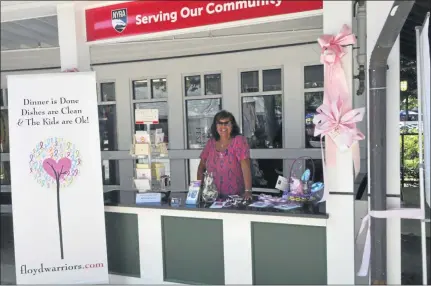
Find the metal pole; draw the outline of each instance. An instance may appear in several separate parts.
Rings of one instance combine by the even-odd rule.
[[[386,64],[382,66],[376,66],[371,63],[369,72],[370,80],[370,86],[369,111],[371,124],[369,129],[370,143],[370,183],[370,198],[371,210],[386,210],[386,113]],[[386,284],[387,273],[386,272],[387,267],[386,262],[386,219],[373,218],[371,225],[371,267],[370,271],[372,284]]]
[[[369,98],[369,119],[372,124],[369,124],[369,147],[370,153],[369,176],[370,198],[370,210],[386,210],[386,163],[386,81],[387,61],[389,54],[397,39],[415,1],[394,1],[391,11],[387,17],[371,55],[369,69],[369,85],[370,89]],[[386,219],[372,218],[371,221],[371,284],[378,284],[383,285],[387,283],[387,265],[386,261],[387,257],[386,232]],[[393,125],[399,122],[392,122]]]

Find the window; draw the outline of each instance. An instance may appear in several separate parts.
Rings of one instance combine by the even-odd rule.
[[[221,74],[207,74],[209,75],[204,75],[205,89],[205,95],[218,95],[222,94],[221,78]]]
[[[201,100],[187,100],[186,103],[187,128],[188,134],[188,145],[190,149],[199,149],[203,148],[208,140],[211,136],[211,127],[213,119],[217,112],[221,110],[221,99],[205,99]]]
[[[274,69],[270,70],[264,70],[263,73],[263,91],[279,91],[282,89],[281,86],[282,81],[281,76],[281,69]]]
[[[132,80],[132,94],[133,114],[134,132],[140,130],[147,131],[147,125],[143,124],[135,124],[134,114],[135,115],[134,109],[157,109],[159,114],[159,124],[151,124],[150,126],[151,130],[162,129],[164,136],[164,142],[169,143],[168,118],[168,104],[167,100],[168,98],[167,79],[163,77],[153,77],[151,78],[145,78],[137,80]],[[156,154],[153,154],[152,159],[152,163],[159,163],[164,164],[165,174],[169,176],[170,174],[170,165],[169,160],[165,157],[156,156]],[[146,159],[138,159],[135,163],[148,163]]]
[[[134,109],[157,109],[159,113],[159,124],[152,124],[151,126],[151,130],[159,129],[160,127],[163,131],[164,135],[164,142],[168,142],[168,104],[165,100],[160,102],[155,102],[135,103],[134,105]],[[140,130],[145,130],[146,132],[146,125],[144,124],[135,124],[135,131]]]
[[[119,174],[118,161],[114,160],[102,160],[102,171],[103,185],[118,185],[120,184],[119,179]]]
[[[305,167],[311,171],[311,177],[313,180],[313,182],[323,182],[324,180],[323,173],[323,169],[322,160],[320,159],[312,159],[314,160],[308,159],[305,163]],[[314,169],[314,174],[313,172]]]
[[[99,125],[100,147],[102,151],[114,151],[118,149],[117,142],[117,134],[116,111],[116,99],[115,82],[104,82],[99,85],[100,91],[98,101]]]
[[[166,98],[168,97],[167,90],[167,85],[166,80],[165,78],[161,78],[159,79],[151,79],[151,84],[152,94],[151,92],[152,98]]]
[[[8,104],[7,95],[7,89],[1,89],[0,98],[1,98],[0,111],[0,153],[8,153],[9,151],[9,132],[8,113],[8,109],[7,102]]]
[[[241,89],[242,125],[242,133],[248,140],[251,149],[279,148],[283,148],[283,136],[282,125],[283,115],[282,98],[282,74],[281,69],[270,69],[266,70],[241,72]],[[259,78],[262,78],[262,82],[259,82]]]
[[[258,92],[259,90],[259,71],[250,71],[246,72],[242,72],[241,75],[241,92],[244,93]]]
[[[202,91],[201,86],[201,76],[199,75],[195,76],[187,76],[184,78],[185,92],[185,96],[201,96]]]
[[[211,132],[210,131],[214,116],[222,109],[222,90],[221,73],[212,73],[203,75],[199,74],[184,76],[184,91],[186,115],[187,137],[187,144],[189,149],[202,149],[211,136]]]
[[[323,102],[323,81],[324,83],[323,65],[317,65],[313,66],[308,66],[304,67],[304,89],[305,91],[304,96],[305,116],[304,120],[305,124],[305,148],[321,148],[320,136],[314,137],[314,130],[315,126],[313,123],[314,116],[317,114],[316,110]],[[324,137],[322,140],[322,144],[324,144]]]
[[[0,161],[0,185],[9,185],[11,184],[10,175],[10,162],[6,161],[2,161],[1,163]]]
[[[107,82],[109,83],[101,83],[101,96],[100,100],[103,102],[114,102],[116,101],[115,94],[115,83],[111,82]]]
[[[148,81],[146,80],[134,80],[136,81],[132,81],[133,99],[135,100],[146,99],[150,99],[150,94],[148,88]]]
[[[305,89],[314,88],[323,88],[324,86],[324,69],[323,65],[315,65],[311,66],[305,66],[304,69],[304,87]]]
[[[283,176],[283,159],[251,159],[252,184],[253,189],[259,188],[270,189],[274,189],[277,182],[278,176]]]
[[[136,80],[132,80],[132,94],[133,110],[138,109],[157,109],[159,112],[159,124],[151,124],[151,130],[162,129],[164,134],[164,142],[168,143],[168,109],[167,96],[168,98],[167,89],[167,78],[158,77],[156,78],[147,78]],[[134,130],[146,130],[146,125],[140,124],[134,124]],[[134,118],[134,111],[133,116]]]

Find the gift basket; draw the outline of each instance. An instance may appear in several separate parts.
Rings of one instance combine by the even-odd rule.
[[[320,199],[323,193],[324,186],[322,182],[314,182],[315,170],[315,166],[314,162],[312,158],[307,156],[303,156],[298,158],[294,161],[290,170],[288,189],[284,192],[283,197],[291,202],[304,203],[317,203]],[[302,172],[302,168],[301,162],[308,159],[311,161],[312,170],[306,168],[304,172]]]

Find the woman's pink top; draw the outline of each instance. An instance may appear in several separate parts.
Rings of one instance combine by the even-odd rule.
[[[222,152],[218,152],[216,149],[216,140],[212,138],[207,143],[200,156],[201,160],[206,163],[206,168],[209,173],[213,173],[215,184],[219,193],[223,195],[238,195],[244,192],[244,180],[240,162],[242,160],[250,158],[250,150],[246,138],[243,136],[239,135],[234,137],[226,150]]]

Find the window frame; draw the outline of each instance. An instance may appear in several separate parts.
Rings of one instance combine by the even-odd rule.
[[[189,144],[188,131],[188,126],[187,105],[187,101],[200,100],[220,99],[220,106],[221,106],[220,110],[223,110],[223,72],[220,70],[216,70],[214,71],[197,72],[185,73],[181,74],[181,79],[182,79],[181,83],[183,104],[183,111],[184,117],[183,115],[184,133],[184,144],[186,150],[203,150],[204,147],[200,148],[190,148]],[[205,95],[206,84],[205,83],[205,75],[215,75],[220,74],[221,90],[221,94],[211,95]],[[200,76],[201,86],[201,95],[197,96],[186,96],[185,83],[185,78],[190,76]]]
[[[153,98],[152,91],[151,80],[156,79],[165,79],[168,93],[169,93],[169,79],[167,75],[158,75],[154,76],[146,76],[131,78],[129,82],[131,103],[130,109],[131,107],[132,129],[132,135],[135,134],[135,104],[155,103],[160,102],[165,102],[167,105],[167,110],[169,110],[168,97],[162,98]],[[147,80],[147,91],[150,96],[150,99],[134,99],[134,81],[142,81]],[[169,125],[169,115],[168,117],[168,127]],[[169,148],[169,141],[168,143],[168,150]]]
[[[115,115],[115,128],[116,130],[115,145],[118,146],[118,124],[117,101],[117,82],[115,79],[111,79],[106,79],[96,81],[97,103],[98,114],[99,112],[99,106],[110,106],[114,105],[116,110]],[[103,161],[115,161],[116,168],[115,172],[118,177],[114,180],[118,182],[118,185],[104,185],[105,179],[106,178],[102,177],[104,190],[114,186],[118,187],[120,180],[120,168],[118,160],[106,159],[103,158],[103,154],[108,154],[111,152],[117,152],[120,150],[100,150],[102,156],[101,161],[101,168],[103,168]],[[114,83],[115,101],[102,101],[102,84],[107,84],[110,83]]]
[[[305,117],[306,113],[305,110],[306,108],[305,103],[305,99],[306,93],[315,93],[320,92],[324,93],[324,87],[308,88],[305,87],[305,69],[306,67],[315,66],[322,66],[324,65],[319,62],[314,61],[312,62],[302,63],[301,68],[301,95],[302,107],[301,112],[302,116],[301,118],[302,122],[301,126],[302,134],[301,138],[302,146],[305,149],[313,150],[314,149],[318,149],[321,147],[307,147],[306,137],[305,132],[306,132],[305,125]],[[323,75],[323,80],[324,78],[324,73]]]
[[[283,124],[286,118],[284,114],[285,112],[285,74],[286,70],[283,64],[279,65],[262,66],[250,68],[239,69],[237,74],[238,78],[238,86],[239,114],[238,123],[242,134],[243,132],[243,109],[242,102],[244,97],[255,97],[274,96],[281,95],[282,119]],[[281,73],[281,89],[277,91],[263,91],[263,70],[273,70],[275,69],[280,69]],[[258,92],[242,92],[242,80],[241,76],[243,72],[251,72],[254,71],[258,71]],[[253,187],[253,192],[262,192],[270,194],[280,192],[272,187],[265,188],[263,187]],[[281,160],[283,168],[282,173],[284,174],[286,171],[284,167],[286,159],[262,158],[253,158],[256,160]],[[276,148],[281,150],[286,148],[285,131],[285,126],[283,126],[282,131],[282,148]],[[252,154],[255,150],[261,152],[265,150],[273,150],[269,148],[264,148],[260,149],[251,149]]]
[[[133,143],[134,135],[136,131],[135,126],[135,104],[144,104],[165,103],[167,112],[167,124],[169,130],[169,101],[168,103],[169,95],[169,78],[167,74],[163,75],[147,76],[134,77],[129,79],[129,88],[130,108],[131,112],[130,116],[131,122],[131,128],[132,132],[131,134]],[[151,80],[155,79],[166,79],[166,84],[168,96],[163,98],[153,98]],[[143,81],[145,80],[147,81],[147,91],[150,96],[150,99],[134,99],[134,81]],[[167,157],[153,158],[150,160],[154,163],[163,163],[166,169],[166,163],[169,167],[169,175],[170,173],[170,160],[168,155]],[[141,161],[141,162],[146,163],[148,159],[132,159],[133,165],[133,172],[135,172],[136,164]],[[169,140],[167,143],[167,148],[169,151]]]
[[[239,110],[239,114],[238,123],[242,134],[243,132],[243,110],[242,101],[244,97],[255,97],[274,96],[281,95],[282,119],[283,124],[285,120],[284,112],[285,114],[285,85],[284,80],[285,70],[284,65],[274,65],[272,66],[267,66],[251,68],[241,69],[238,70],[238,86]],[[277,91],[263,91],[263,70],[274,70],[279,68],[281,71],[281,89]],[[250,72],[252,71],[258,71],[258,79],[259,79],[257,92],[249,92],[245,93],[241,92],[242,90],[241,74],[244,72]],[[282,129],[282,144],[281,148],[275,148],[278,149],[282,149],[286,148],[286,143],[285,136],[286,138],[285,130],[285,126]],[[266,150],[272,148],[263,148],[261,149],[251,149],[254,150]]]

